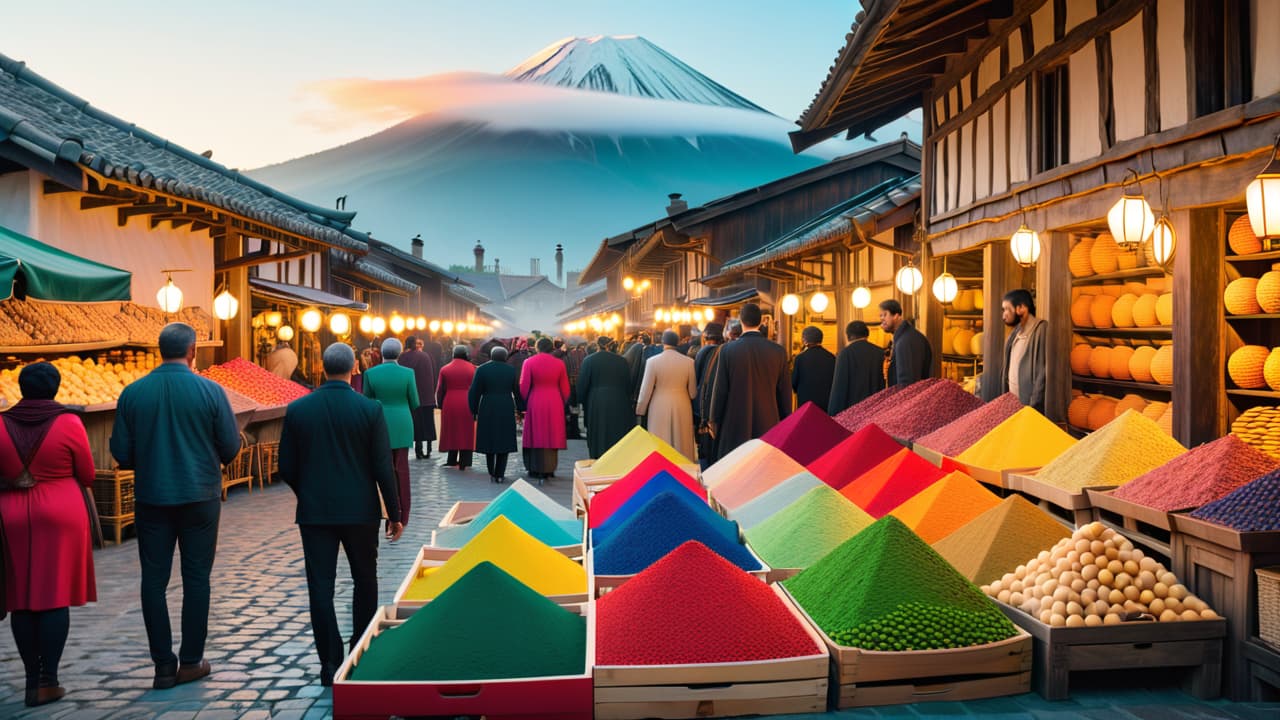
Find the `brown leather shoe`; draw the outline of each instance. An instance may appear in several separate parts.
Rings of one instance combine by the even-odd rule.
[[[211,669],[210,665],[207,660],[203,659],[199,663],[193,664],[181,664],[178,669],[176,679],[177,684],[182,684],[191,682],[210,675]]]
[[[66,692],[64,688],[60,686],[54,686],[50,687],[41,687],[33,691],[28,690],[24,700],[26,706],[31,707],[39,706],[51,703],[61,699],[65,696]]]

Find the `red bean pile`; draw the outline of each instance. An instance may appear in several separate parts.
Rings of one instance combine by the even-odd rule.
[[[936,383],[942,380],[930,378],[910,385],[895,385],[878,392],[838,414],[834,419],[845,428],[851,432],[855,432],[870,422],[872,417],[880,410],[887,405],[905,400]]]
[[[1115,497],[1167,512],[1196,508],[1225,496],[1242,486],[1276,469],[1279,464],[1271,457],[1245,443],[1233,435],[1226,435],[1218,440],[1199,446],[1154,469],[1122,486],[1113,493]]]
[[[966,392],[956,383],[941,379],[907,398],[896,399],[885,404],[870,420],[875,423],[892,436],[902,440],[914,440],[952,422],[982,405],[982,400]]]
[[[1005,394],[991,401],[932,432],[920,437],[916,442],[922,446],[951,457],[957,456],[982,438],[999,424],[1024,407],[1016,396],[1010,393]]]

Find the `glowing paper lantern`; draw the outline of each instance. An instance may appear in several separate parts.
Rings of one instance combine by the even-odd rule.
[[[232,319],[238,314],[239,302],[229,291],[225,290],[213,300],[213,309],[215,317],[224,321]]]
[[[330,317],[329,326],[332,333],[337,336],[345,336],[350,333],[351,325],[350,317],[344,313],[335,313]]]
[[[794,294],[786,294],[781,301],[781,308],[784,314],[791,316],[796,314],[800,308],[800,298]]]
[[[323,324],[323,317],[319,310],[312,308],[303,312],[300,318],[300,324],[303,330],[312,333],[317,332]]]

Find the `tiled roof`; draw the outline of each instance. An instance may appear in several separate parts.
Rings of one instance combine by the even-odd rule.
[[[0,144],[51,168],[84,169],[131,186],[153,190],[200,203],[334,247],[364,253],[367,245],[344,232],[356,213],[322,208],[294,198],[90,105],[91,104],[26,68],[25,64],[0,54]]]

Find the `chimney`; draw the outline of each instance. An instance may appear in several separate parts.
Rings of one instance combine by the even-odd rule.
[[[495,256],[494,265],[494,272],[496,275],[500,275],[500,259]]]
[[[535,276],[540,274],[540,258],[530,258],[530,275]]]
[[[475,272],[480,273],[484,272],[484,260],[485,250],[481,243],[478,240],[473,250],[475,258]],[[495,260],[495,273],[496,271],[496,258]]]
[[[563,268],[564,264],[564,256],[562,244],[557,243],[556,248],[555,256],[556,266],[556,284],[563,286],[564,282]]]
[[[672,193],[668,195],[670,202],[666,209],[669,217],[688,209],[688,203],[682,199],[682,193]]]
[[[421,238],[420,234],[416,234],[414,238],[411,239],[411,249],[413,257],[420,259],[423,257],[423,252],[424,242]]]

